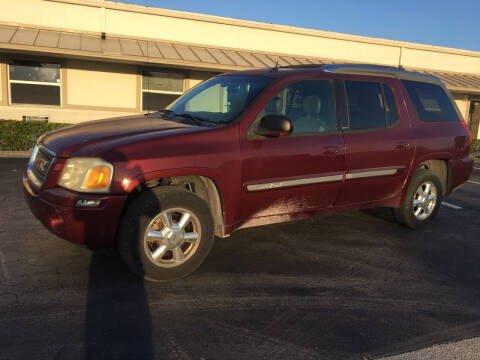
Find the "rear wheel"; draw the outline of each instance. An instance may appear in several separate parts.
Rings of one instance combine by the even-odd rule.
[[[213,243],[213,221],[208,204],[196,195],[190,192],[174,187],[158,187],[139,195],[130,205],[123,216],[118,235],[119,250],[123,258],[132,271],[143,278],[154,281],[164,281],[176,279],[189,275],[201,264],[208,254]]]
[[[410,184],[407,194],[400,208],[393,209],[395,216],[398,221],[408,227],[415,229],[425,225],[434,219],[438,212],[440,207],[443,193],[441,182],[437,175],[426,169],[418,169],[415,173]]]

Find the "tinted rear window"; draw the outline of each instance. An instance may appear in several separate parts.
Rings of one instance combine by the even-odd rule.
[[[440,86],[434,84],[412,81],[402,80],[412,100],[421,119],[428,122],[447,121],[459,121],[458,116],[456,111],[448,96]]]

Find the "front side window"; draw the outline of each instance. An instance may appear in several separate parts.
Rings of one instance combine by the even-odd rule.
[[[142,75],[142,107],[144,111],[165,109],[165,108],[183,94],[184,90],[184,85],[185,75],[178,73],[174,73],[155,71],[144,71]]]
[[[334,101],[332,82],[328,80],[307,80],[294,83],[281,90],[266,106],[260,116],[275,114],[282,115],[288,117],[294,124],[293,134],[302,134],[323,133],[336,131],[336,127]]]
[[[233,121],[272,80],[272,78],[257,76],[227,75],[212,78],[196,86],[189,91],[167,108],[177,114],[185,114],[214,123],[229,123]]]
[[[459,121],[458,115],[451,101],[443,89],[439,85],[421,82],[402,80],[412,100],[421,119],[428,122],[443,121]]]
[[[10,98],[11,104],[25,104],[48,105],[60,106],[61,102],[61,89],[60,64],[38,62],[15,60],[9,61],[9,76]]]

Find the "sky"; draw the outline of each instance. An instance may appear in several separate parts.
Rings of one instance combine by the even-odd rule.
[[[354,0],[277,0],[273,1],[261,0],[174,0],[120,0],[121,2],[235,18],[249,20],[329,31],[441,46],[480,51],[480,0]]]

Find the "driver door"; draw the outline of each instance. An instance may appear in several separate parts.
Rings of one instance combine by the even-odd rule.
[[[236,218],[245,223],[253,218],[266,223],[287,220],[306,212],[332,205],[336,200],[342,185],[344,174],[344,143],[342,134],[337,125],[333,85],[332,80],[305,80],[291,83],[278,89],[259,113],[249,128],[242,144],[243,165],[242,184],[242,203]],[[261,118],[271,114],[279,114],[287,117],[295,123],[292,135],[279,137],[268,137],[257,135],[255,131]]]

